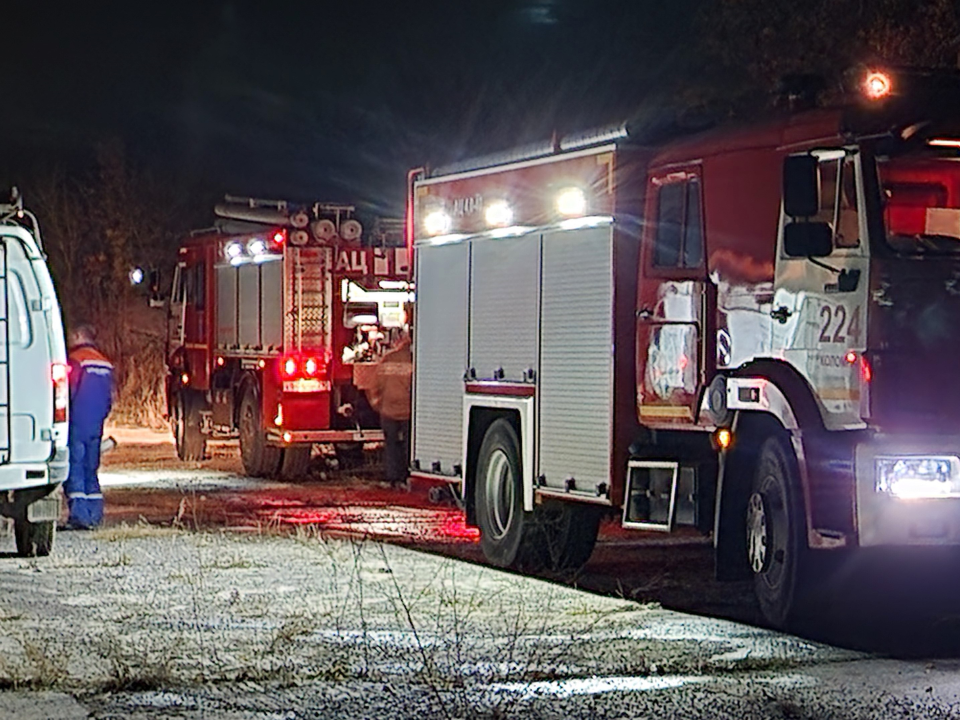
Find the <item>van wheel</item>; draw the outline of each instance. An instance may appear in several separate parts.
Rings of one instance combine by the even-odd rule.
[[[182,461],[200,461],[204,459],[206,450],[206,438],[202,432],[201,409],[201,397],[196,393],[186,390],[178,393],[174,414],[174,426],[173,430],[177,455]]]
[[[255,477],[272,477],[277,474],[281,461],[283,452],[281,448],[267,445],[263,428],[260,397],[255,385],[248,384],[242,396],[239,418],[239,438],[242,464],[247,475]]]
[[[54,521],[29,522],[25,519],[16,519],[14,523],[14,531],[17,554],[22,557],[44,557],[50,554],[53,546],[56,529],[56,525]]]
[[[763,616],[775,627],[786,628],[793,626],[801,615],[803,595],[808,591],[809,560],[804,535],[805,522],[795,457],[785,441],[777,436],[766,439],[761,447],[746,512],[747,556],[754,579],[755,592]]]
[[[310,464],[312,447],[310,444],[305,446],[297,446],[284,448],[282,452],[282,459],[279,472],[280,477],[285,480],[297,480],[302,478],[306,474]]]
[[[576,570],[586,563],[594,550],[603,513],[601,508],[564,502],[547,502],[537,507],[535,515],[538,544],[543,556],[543,563],[548,569],[556,571]]]
[[[477,522],[481,532],[480,542],[482,551],[489,562],[500,567],[522,566],[526,569],[536,569],[538,556],[528,552],[527,542],[532,527],[523,508],[523,491],[518,438],[512,426],[506,419],[498,419],[492,423],[486,432],[479,452],[475,490],[475,502]]]

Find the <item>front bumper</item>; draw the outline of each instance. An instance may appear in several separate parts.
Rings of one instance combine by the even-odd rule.
[[[960,546],[960,497],[909,498],[896,496],[878,489],[877,476],[877,458],[910,458],[924,456],[960,456],[960,436],[913,437],[899,436],[876,436],[871,441],[858,445],[856,452],[856,503],[859,546]]]

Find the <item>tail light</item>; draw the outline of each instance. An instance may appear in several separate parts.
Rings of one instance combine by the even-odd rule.
[[[300,365],[297,357],[292,356],[288,356],[281,359],[279,368],[281,377],[286,380],[296,379],[300,373]]]
[[[53,416],[54,423],[60,423],[67,422],[67,417],[69,398],[69,367],[62,363],[53,363],[51,366],[51,376],[53,384],[53,407],[54,411]]]
[[[291,355],[280,358],[279,373],[282,380],[292,380],[304,378],[314,379],[323,377],[327,372],[329,361],[327,353],[316,355],[307,355],[301,356]]]

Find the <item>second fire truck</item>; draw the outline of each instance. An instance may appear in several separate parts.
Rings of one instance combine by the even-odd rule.
[[[220,219],[216,228],[192,233],[180,246],[169,312],[167,403],[180,459],[203,460],[208,437],[239,437],[243,466],[247,475],[296,478],[305,472],[315,443],[329,443],[342,452],[362,450],[362,444],[383,440],[378,419],[362,393],[377,357],[391,345],[406,322],[406,308],[410,295],[407,254],[398,223],[380,222],[366,235],[351,206],[318,203],[304,208],[282,202],[230,197],[215,209]]]

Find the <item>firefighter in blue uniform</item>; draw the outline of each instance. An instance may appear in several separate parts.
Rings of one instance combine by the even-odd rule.
[[[69,457],[69,474],[64,486],[69,511],[68,528],[89,529],[101,524],[103,516],[103,498],[99,483],[98,472],[103,424],[112,406],[113,378],[113,366],[95,345],[96,331],[91,325],[80,325],[72,331],[69,337],[69,360],[70,408],[68,437]]]

